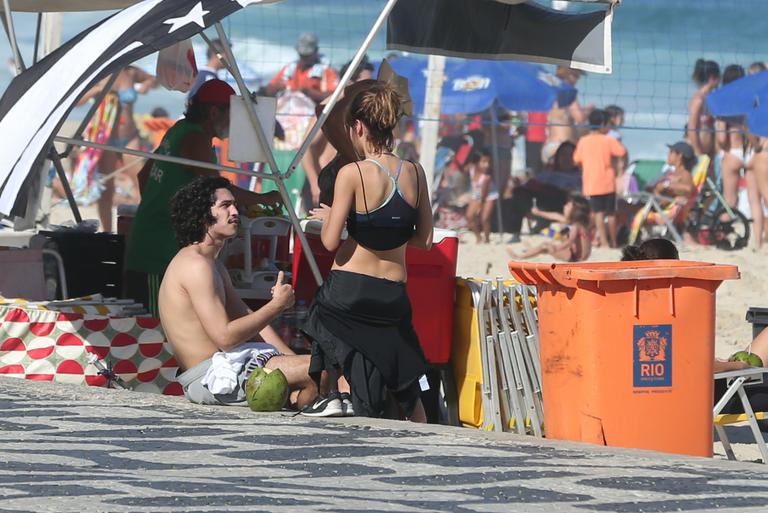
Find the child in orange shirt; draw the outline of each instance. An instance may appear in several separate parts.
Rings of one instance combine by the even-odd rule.
[[[596,110],[589,114],[590,133],[584,136],[578,141],[574,155],[574,162],[582,167],[582,192],[589,200],[593,214],[593,220],[597,229],[597,246],[609,245],[611,247],[616,247],[617,226],[614,214],[616,209],[616,173],[612,165],[612,157],[623,157],[626,153],[624,146],[617,140],[607,135],[609,128],[607,124],[607,117],[604,110]],[[606,234],[606,222],[609,227]]]

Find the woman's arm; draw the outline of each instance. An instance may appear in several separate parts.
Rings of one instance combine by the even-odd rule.
[[[131,67],[133,84],[138,83],[139,85],[137,92],[141,94],[146,94],[149,90],[157,87],[156,77],[137,67]]]
[[[355,192],[360,179],[357,169],[357,164],[353,163],[345,166],[340,170],[335,181],[333,203],[332,207],[322,204],[320,208],[312,211],[313,217],[323,221],[321,232],[321,240],[327,251],[335,251],[341,243],[341,236],[349,213],[355,205]]]
[[[83,105],[100,94],[106,85],[110,78],[111,77],[106,77],[98,82],[87,91],[81,97],[78,101],[76,105],[79,106]]]
[[[536,207],[532,207],[531,212],[532,215],[548,220],[561,223],[567,223],[567,219],[561,212],[547,211],[541,211]]]
[[[703,103],[703,99],[697,91],[691,99],[688,106],[688,116],[686,137],[688,141],[694,149],[694,151],[697,155],[702,153],[698,130],[700,114]]]
[[[427,250],[431,249],[433,237],[433,222],[432,207],[427,186],[426,177],[423,168],[418,164],[414,164],[417,176],[419,194],[417,200],[417,214],[416,231],[407,244],[418,248]]]
[[[575,225],[569,230],[568,238],[559,243],[555,242],[553,246],[553,251],[559,251],[565,249],[571,248],[576,249],[576,245],[579,234],[580,229],[582,229]]]

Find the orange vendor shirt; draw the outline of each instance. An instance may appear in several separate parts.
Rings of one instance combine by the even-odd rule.
[[[303,69],[298,65],[298,62],[294,62],[283,67],[270,82],[270,85],[274,85],[284,81],[287,88],[291,90],[298,91],[304,89],[314,89],[323,92],[333,92],[338,84],[338,76],[335,70],[325,62],[319,62],[307,68]]]
[[[582,167],[582,191],[585,196],[594,196],[615,193],[615,171],[611,164],[612,157],[621,157],[626,154],[626,150],[620,142],[607,135],[594,132],[584,136],[578,141],[574,155],[574,162]]]

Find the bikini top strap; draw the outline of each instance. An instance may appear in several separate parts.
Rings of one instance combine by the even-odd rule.
[[[415,176],[417,181],[417,185],[416,189],[417,195],[416,201],[415,208],[418,208],[419,204],[420,196],[420,183],[417,164],[410,160],[407,161],[414,167]],[[398,171],[398,175],[399,177],[400,170],[399,168]],[[403,161],[401,159],[401,167]]]
[[[389,175],[389,173],[388,169],[379,162],[377,160],[370,158],[364,160],[364,162],[368,162],[372,163],[378,167],[383,171]]]
[[[399,179],[401,172],[404,160],[402,159],[401,158],[398,167],[396,171],[395,179],[396,183]]]
[[[365,190],[364,182],[361,169],[357,161],[355,164],[357,166],[361,181],[363,196],[364,203],[366,214],[366,215],[370,215],[368,210],[366,197]]]

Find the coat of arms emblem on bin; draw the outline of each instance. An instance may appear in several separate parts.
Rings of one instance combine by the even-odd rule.
[[[672,385],[672,332],[671,325],[634,325],[633,330],[633,387],[668,387]]]

